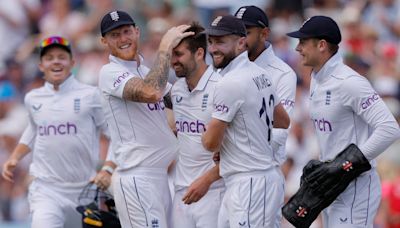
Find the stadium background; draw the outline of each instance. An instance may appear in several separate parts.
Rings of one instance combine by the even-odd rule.
[[[161,36],[169,27],[194,20],[199,20],[204,27],[217,15],[233,13],[242,5],[257,5],[267,12],[272,33],[270,39],[273,44],[275,53],[291,66],[296,72],[298,80],[295,111],[287,144],[288,161],[283,168],[287,179],[286,193],[288,197],[296,191],[301,169],[308,160],[317,157],[318,150],[311,120],[308,116],[309,69],[299,65],[299,56],[294,49],[298,40],[286,37],[284,33],[296,30],[306,18],[317,14],[330,16],[337,21],[341,29],[343,38],[340,47],[346,63],[361,74],[367,77],[399,122],[400,119],[400,66],[399,62],[400,40],[400,0],[235,0],[113,0],[2,0],[0,4],[0,162],[2,166],[16,144],[27,122],[26,111],[23,106],[23,97],[29,90],[43,85],[42,75],[37,66],[38,54],[36,47],[40,39],[46,36],[55,34],[64,36],[72,41],[74,55],[76,62],[74,73],[80,81],[93,85],[97,84],[98,71],[102,65],[108,61],[108,54],[100,42],[99,29],[99,21],[104,14],[114,9],[122,9],[132,15],[142,33],[140,50],[148,67],[152,65]],[[9,183],[0,178],[0,228],[22,228],[29,227],[29,212],[27,200],[28,172],[30,155],[19,164],[15,174],[15,183]],[[400,183],[400,142],[398,141],[379,157],[379,170],[382,180],[383,200],[384,204],[388,202],[387,190],[391,183]],[[376,219],[375,227],[384,228],[388,213],[383,205]],[[320,227],[317,221],[312,227]],[[175,80],[172,73],[170,79]],[[283,227],[291,227],[284,223]]]

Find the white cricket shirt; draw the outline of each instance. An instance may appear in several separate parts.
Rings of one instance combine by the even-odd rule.
[[[268,72],[269,72],[272,78],[272,82],[276,87],[276,92],[280,102],[291,118],[292,116],[295,102],[296,88],[297,78],[295,73],[292,68],[275,55],[271,44],[268,41],[266,44],[266,49],[255,59],[254,63],[266,70]],[[272,140],[279,146],[276,152],[276,158],[281,165],[286,159],[286,155],[285,146],[288,135],[289,129],[283,129],[273,128],[273,135]]]
[[[52,84],[46,82],[44,86],[33,90],[25,96],[25,104],[29,114],[30,122],[19,142],[28,145],[33,151],[33,159],[30,168],[30,174],[40,179],[51,182],[68,183],[87,182],[95,173],[97,164],[99,157],[99,143],[100,129],[106,129],[106,124],[100,101],[100,94],[98,89],[94,87],[80,83],[73,76],[69,76],[60,86],[58,91],[55,91]]]
[[[360,149],[369,160],[374,158],[381,153],[395,140],[399,138],[399,126],[390,112],[380,97],[371,86],[368,80],[344,64],[338,52],[328,60],[318,73],[313,72],[310,89],[310,116],[316,132],[320,149],[320,159],[324,161],[332,159],[341,151],[351,143],[358,145]],[[374,161],[370,164],[375,165]]]
[[[230,62],[220,73],[224,77],[217,83],[214,99],[214,109],[212,117],[229,123],[222,143],[220,157],[220,173],[224,178],[235,173],[266,170],[272,167],[278,165],[273,152],[271,144],[273,123],[273,111],[279,101],[276,97],[275,92],[275,88],[272,83],[272,76],[266,71],[249,60],[246,52],[242,53]]]
[[[110,55],[109,60],[111,62],[103,66],[100,72],[99,82],[99,86],[102,92],[102,101],[104,110],[109,127],[111,137],[112,147],[114,151],[115,159],[118,165],[118,169],[125,169],[136,167],[167,168],[170,163],[175,157],[177,150],[177,141],[167,122],[164,103],[161,99],[158,103],[142,103],[129,101],[122,98],[123,90],[126,83],[130,78],[135,77],[144,78],[150,70],[142,65],[138,65],[136,61],[126,61]],[[172,87],[169,83],[165,91]]]
[[[211,115],[213,108],[212,98],[213,98],[216,85],[221,76],[218,73],[213,71],[213,67],[209,66],[199,81],[196,87],[190,92],[185,78],[179,78],[171,89],[171,94],[176,125],[178,142],[179,142],[179,153],[177,158],[175,180],[175,191],[189,186],[193,181],[215,166],[213,159],[213,154],[205,149],[202,145],[201,139],[202,133],[206,130],[206,126],[211,119]],[[211,185],[211,188],[216,187],[223,186],[222,180],[218,180]]]

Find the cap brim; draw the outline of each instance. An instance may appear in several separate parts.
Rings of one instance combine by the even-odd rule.
[[[307,34],[303,33],[299,31],[296,31],[292,32],[285,34],[290,37],[297,38],[311,38],[314,36]]]
[[[255,27],[264,28],[266,27],[261,25],[261,24],[248,21],[242,20],[246,27]]]
[[[125,21],[122,21],[118,22],[113,24],[113,25],[102,31],[102,35],[104,38],[104,35],[108,32],[117,28],[124,25],[135,25],[135,23],[133,22]]]

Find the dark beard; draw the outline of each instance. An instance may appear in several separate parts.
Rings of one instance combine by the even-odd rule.
[[[236,57],[233,53],[229,53],[229,55],[225,55],[222,61],[222,62],[217,65],[215,65],[214,61],[213,64],[214,62],[214,67],[218,69],[223,68],[224,68]]]

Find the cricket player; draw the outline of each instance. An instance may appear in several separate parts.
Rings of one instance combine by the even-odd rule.
[[[296,50],[301,56],[301,63],[305,66],[312,67],[310,93],[310,117],[315,129],[320,149],[320,160],[325,162],[334,159],[336,155],[352,143],[357,146],[362,153],[350,155],[356,158],[366,158],[373,167],[355,178],[330,206],[323,210],[323,227],[331,228],[338,227],[348,228],[363,227],[371,228],[380,203],[381,195],[381,186],[377,171],[375,158],[380,154],[400,136],[400,132],[398,124],[381,98],[371,86],[368,80],[343,63],[343,59],[338,52],[341,35],[340,29],[334,20],[325,16],[314,16],[305,21],[299,30],[286,34],[291,37],[300,38]]]
[[[172,49],[185,37],[193,34],[193,32],[183,32],[190,26],[184,25],[171,28],[163,37],[160,44],[155,65],[151,70],[142,64],[142,60],[138,53],[139,39],[140,33],[133,20],[125,11],[112,11],[103,16],[101,23],[101,41],[110,50],[109,63],[103,66],[100,72],[99,84],[102,94],[102,102],[110,131],[113,150],[118,167],[113,176],[112,183],[116,205],[122,227],[170,227],[171,211],[171,197],[169,191],[167,177],[167,167],[176,156],[177,148],[177,141],[167,122],[163,97],[170,89],[171,85],[166,86],[171,57]]]
[[[95,176],[99,157],[99,146],[100,130],[106,131],[107,126],[100,101],[101,96],[97,88],[78,82],[71,73],[74,62],[71,51],[71,46],[68,40],[62,37],[52,36],[43,40],[40,45],[40,56],[39,69],[44,73],[45,85],[28,93],[25,97],[25,106],[29,113],[29,124],[12,154],[3,166],[2,176],[8,181],[12,181],[13,177],[12,171],[23,157],[32,151],[33,159],[30,168],[30,173],[34,178],[29,188],[29,200],[32,219],[32,228],[73,228],[82,227],[82,217],[76,210],[79,195],[90,179]],[[96,183],[105,187],[110,182],[103,183],[101,179]]]
[[[216,165],[213,160],[213,154],[206,150],[201,143],[201,135],[206,129],[206,125],[211,119],[211,113],[213,109],[212,99],[214,95],[215,87],[220,77],[218,73],[214,71],[213,67],[206,64],[205,57],[207,46],[206,36],[203,32],[204,28],[197,23],[193,23],[187,31],[193,31],[195,35],[184,38],[179,45],[173,49],[172,55],[171,64],[178,78],[171,91],[171,95],[176,126],[178,142],[180,147],[176,163],[175,177],[174,181],[175,189],[175,193],[173,201],[173,228],[210,228],[217,227],[218,214],[225,188],[222,180],[219,175],[219,165]]]
[[[282,128],[288,128],[290,121],[288,115],[280,103],[276,95],[276,90],[271,74],[249,60],[246,48],[246,31],[245,26],[241,20],[232,16],[219,16],[211,24],[207,31],[209,45],[208,49],[212,57],[214,67],[221,69],[222,78],[217,84],[213,100],[214,106],[212,117],[202,138],[202,142],[205,148],[210,151],[220,151],[220,174],[226,183],[226,191],[219,214],[218,223],[218,228],[229,227],[280,227],[281,213],[280,208],[283,204],[284,194],[284,178],[279,167],[279,163],[275,158],[271,143],[273,127]]]
[[[249,59],[267,71],[271,73],[272,78],[272,82],[276,87],[276,92],[280,102],[291,118],[293,112],[295,101],[297,77],[293,69],[282,60],[275,55],[272,45],[268,40],[270,33],[268,17],[263,10],[255,6],[244,6],[239,8],[235,14],[236,17],[242,20],[246,27],[247,34],[246,43]],[[281,165],[286,159],[286,155],[285,146],[289,131],[288,129],[283,129],[273,128],[273,135],[271,143],[274,151],[275,158]]]

